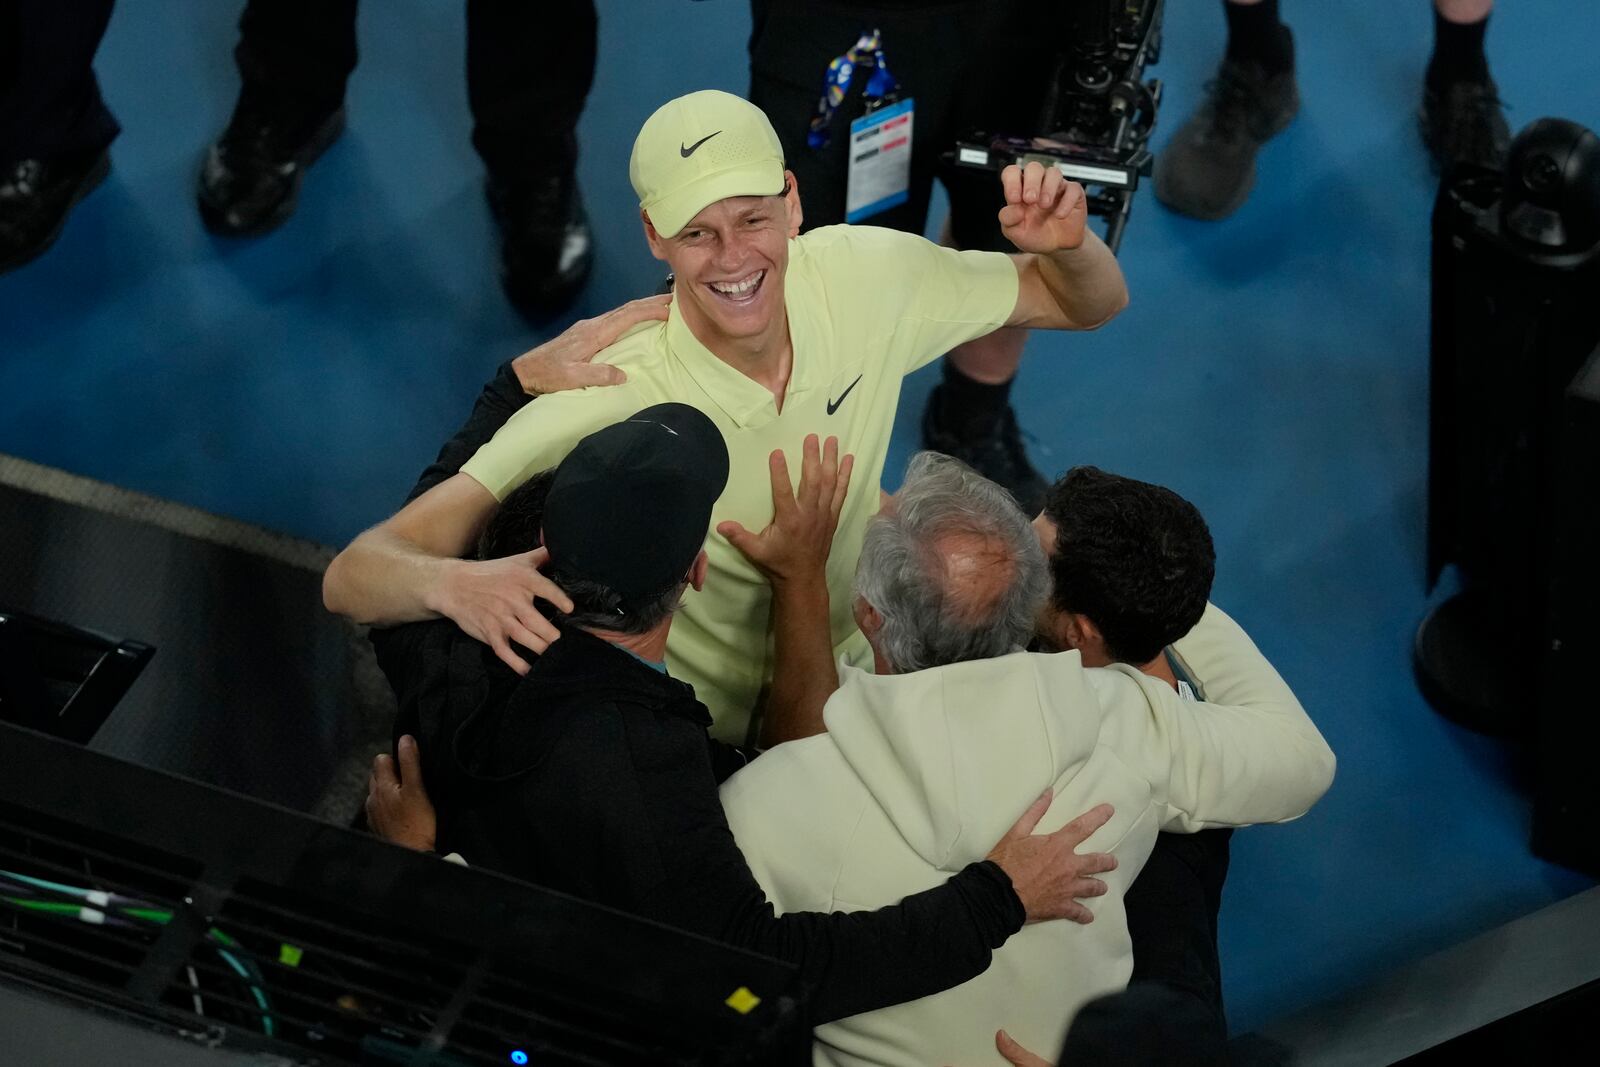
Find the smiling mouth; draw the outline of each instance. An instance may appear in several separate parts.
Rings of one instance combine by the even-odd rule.
[[[767,271],[763,269],[736,281],[716,282],[706,283],[706,287],[722,300],[733,305],[747,305],[754,301],[761,290]]]

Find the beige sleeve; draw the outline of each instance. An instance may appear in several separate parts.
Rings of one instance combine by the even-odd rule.
[[[1164,805],[1163,829],[1190,832],[1210,827],[1286,821],[1302,816],[1328,789],[1335,773],[1335,756],[1286,683],[1232,618],[1210,604],[1198,625],[1174,647],[1202,684],[1207,702],[1185,702],[1167,685],[1122,665],[1088,672],[1098,691],[1103,711],[1102,740],[1151,782],[1157,802]]]

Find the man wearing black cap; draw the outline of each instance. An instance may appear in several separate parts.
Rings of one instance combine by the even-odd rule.
[[[572,598],[573,611],[557,618],[562,637],[548,646],[505,700],[487,702],[455,731],[450,744],[456,779],[451,812],[441,811],[438,848],[463,854],[477,864],[797,963],[816,988],[812,1017],[824,1021],[931,994],[965,981],[987,968],[992,951],[1028,921],[1083,914],[1073,896],[1099,895],[1104,885],[1088,875],[1110,869],[1109,857],[1077,856],[1073,850],[1111,815],[1108,807],[1096,809],[1052,834],[1031,835],[1050,798],[1041,797],[986,857],[937,887],[875,912],[775,914],[734,842],[719,801],[717,785],[744,761],[740,751],[709,738],[710,715],[690,686],[667,675],[662,661],[677,599],[706,578],[704,543],[713,504],[728,482],[728,453],[711,419],[687,405],[662,403],[587,436],[558,466],[545,504],[543,532],[552,570]]]

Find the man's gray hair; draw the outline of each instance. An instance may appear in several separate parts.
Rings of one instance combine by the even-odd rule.
[[[883,619],[877,641],[880,652],[899,673],[1002,655],[1024,648],[1034,633],[1037,616],[1050,590],[1045,557],[1029,521],[1007,491],[951,457],[923,451],[912,458],[901,490],[867,528],[856,575],[856,591]]]

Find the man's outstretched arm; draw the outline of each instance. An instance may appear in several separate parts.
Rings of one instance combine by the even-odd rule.
[[[528,666],[509,648],[508,639],[540,653],[559,636],[557,630],[533,605],[536,598],[546,599],[564,612],[572,609],[570,598],[537,570],[548,556],[542,549],[496,560],[476,561],[457,558],[469,549],[498,504],[492,494],[468,475],[457,474],[409,503],[393,517],[361,534],[332,561],[323,579],[324,601],[329,610],[371,625],[390,625],[443,616],[453,620],[469,635],[490,645],[503,660],[524,674]]]
[[[1100,238],[1087,228],[1087,203],[1082,185],[1064,179],[1058,169],[1033,162],[1024,167],[1008,166],[1001,174],[1006,203],[998,215],[1003,234],[1023,253],[1013,256],[1019,279],[1018,299],[1006,326],[1064,330],[1091,330],[1105,324],[1128,305],[1128,290],[1116,258]]]
[[[557,636],[553,627],[533,607],[534,596],[546,599],[567,611],[572,605],[564,593],[537,572],[544,554],[530,553],[482,563],[456,558],[466,553],[498,505],[492,493],[470,477],[455,471],[518,410],[513,381],[529,396],[626,381],[621,369],[592,362],[594,356],[643,323],[665,320],[671,298],[660,296],[633,301],[598,317],[576,323],[561,335],[516,358],[487,386],[465,427],[448,443],[400,513],[361,534],[334,560],[324,578],[324,601],[329,610],[378,627],[444,616],[453,619],[466,633],[490,645],[507,664],[524,673],[528,665],[510,647],[511,640],[540,652]]]

